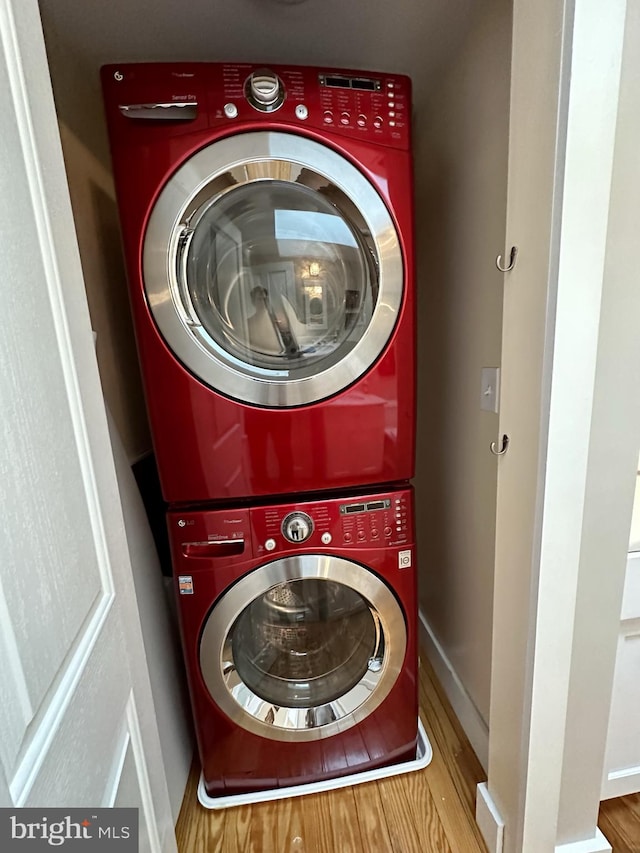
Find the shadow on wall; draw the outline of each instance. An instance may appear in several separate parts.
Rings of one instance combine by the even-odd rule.
[[[155,457],[153,453],[149,453],[133,464],[132,469],[145,509],[155,544],[162,573],[165,577],[172,577],[172,567],[168,534],[166,520],[167,505],[162,495]]]
[[[452,410],[450,399],[451,384],[448,377],[448,352],[454,332],[451,301],[447,284],[455,274],[454,263],[456,248],[452,241],[453,229],[447,220],[451,188],[445,165],[432,156],[429,161],[429,172],[421,175],[422,198],[417,203],[417,235],[426,235],[424,240],[418,239],[418,375],[417,388],[418,410],[418,430],[416,492],[419,508],[419,533],[418,552],[423,569],[420,574],[422,600],[429,600],[447,621],[447,603],[453,601],[446,587],[452,575],[447,569],[451,553],[455,519],[450,518],[448,494],[451,487],[450,455],[456,451],[453,445],[453,426],[448,420]],[[438,571],[439,582],[437,587],[426,582],[433,571]]]
[[[104,284],[99,294],[92,293],[91,288],[87,285],[90,312],[95,329],[98,333],[97,351],[101,372],[109,377],[108,383],[103,379],[105,395],[123,436],[131,436],[131,425],[135,423],[135,432],[126,443],[129,459],[136,459],[150,449],[150,442],[142,383],[134,335],[121,243],[119,221],[116,203],[99,185],[92,183],[91,188],[91,201],[95,222],[98,256],[102,265],[102,280]],[[108,351],[101,360],[101,339]],[[125,419],[129,421],[129,429],[122,423]]]

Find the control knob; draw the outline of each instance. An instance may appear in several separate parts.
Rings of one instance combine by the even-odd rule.
[[[304,512],[296,511],[286,516],[282,523],[281,529],[284,537],[290,542],[297,544],[304,542],[312,535],[314,527],[311,517]]]
[[[253,72],[247,79],[245,86],[245,95],[253,107],[264,112],[270,112],[278,109],[284,101],[285,93],[283,84],[279,77],[269,69],[260,69]]]

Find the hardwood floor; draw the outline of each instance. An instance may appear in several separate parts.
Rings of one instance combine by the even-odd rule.
[[[600,806],[598,825],[613,848],[613,853],[640,853],[640,792],[623,797],[603,801]]]
[[[476,785],[486,777],[423,654],[420,679],[421,717],[433,749],[433,761],[424,770],[328,792],[218,811],[204,809],[198,804],[196,793],[199,769],[194,762],[176,829],[179,853],[361,853],[487,853],[474,819]]]

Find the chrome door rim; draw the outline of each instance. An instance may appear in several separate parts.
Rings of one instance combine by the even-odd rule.
[[[200,638],[199,655],[201,675],[212,698],[221,710],[236,724],[249,731],[272,740],[301,742],[321,739],[349,729],[369,716],[386,698],[396,682],[403,666],[407,643],[405,620],[401,608],[394,595],[385,583],[365,567],[342,558],[322,555],[306,555],[280,559],[260,567],[245,576],[226,592],[210,611]],[[385,653],[381,668],[376,672],[368,670],[358,684],[334,701],[315,708],[282,708],[262,699],[239,680],[232,660],[224,660],[228,634],[239,615],[253,600],[281,582],[303,579],[323,579],[346,585],[357,592],[367,601],[379,620],[385,639]],[[327,723],[321,723],[325,718],[333,718]]]
[[[336,394],[366,372],[380,355],[392,335],[401,308],[404,281],[402,256],[398,236],[387,207],[369,180],[345,158],[326,146],[301,136],[278,132],[248,132],[216,141],[195,154],[173,174],[162,190],[151,213],[144,239],[142,263],[144,287],[149,306],[158,328],[171,350],[196,377],[227,396],[264,407],[289,407],[309,404]],[[248,367],[226,352],[184,308],[176,272],[182,235],[185,231],[188,212],[209,184],[230,171],[238,185],[268,178],[270,169],[279,175],[282,164],[305,169],[329,181],[344,193],[356,207],[368,227],[377,258],[378,274],[378,298],[369,326],[349,355],[327,368],[304,378],[291,378],[288,371]]]

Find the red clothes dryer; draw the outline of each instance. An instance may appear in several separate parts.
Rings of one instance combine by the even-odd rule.
[[[417,670],[417,607],[412,492],[408,489],[335,499],[212,511],[169,512],[168,520],[182,640],[205,789],[209,797],[265,790],[334,778],[416,758],[418,703]]]
[[[409,80],[402,76],[293,67],[258,69],[246,64],[180,64],[107,65],[102,77],[134,319],[149,415],[163,492],[167,502],[199,502],[355,487],[408,480],[414,473],[415,403],[415,333]]]

